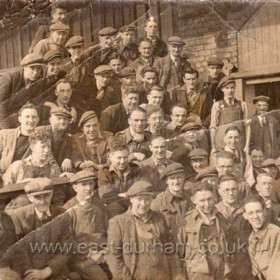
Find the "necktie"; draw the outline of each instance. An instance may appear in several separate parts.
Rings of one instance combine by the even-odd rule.
[[[45,211],[44,213],[43,211],[42,217],[40,219],[41,221],[46,222],[48,220],[48,216]]]
[[[260,272],[259,267],[255,259],[256,251],[256,247],[259,241],[259,238],[258,237],[254,237],[252,241],[252,245],[250,246],[249,247],[251,259],[252,267],[252,271],[254,276],[257,276],[259,273]]]

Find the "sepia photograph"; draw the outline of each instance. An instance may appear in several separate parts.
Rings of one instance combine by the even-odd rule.
[[[280,280],[280,2],[271,0],[21,0],[0,0],[0,280]]]

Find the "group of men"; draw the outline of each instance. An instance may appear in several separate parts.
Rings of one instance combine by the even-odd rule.
[[[2,192],[6,195],[0,199],[0,280],[16,279],[149,280],[255,280],[277,280],[280,272],[280,118],[279,111],[269,111],[270,98],[264,93],[253,100],[256,110],[253,116],[249,116],[246,102],[235,98],[236,83],[233,76],[223,74],[223,61],[217,58],[208,59],[207,73],[200,74],[182,54],[185,43],[179,36],[170,36],[167,43],[158,38],[158,22],[150,17],[145,24],[146,37],[137,39],[137,31],[134,25],[123,26],[118,30],[112,27],[105,27],[98,32],[99,43],[86,47],[82,36],[70,33],[69,25],[65,22],[67,7],[52,3],[51,25],[40,27],[34,38],[29,53],[22,59],[20,71],[0,77],[0,167]],[[18,187],[24,182],[24,193],[18,193]]]

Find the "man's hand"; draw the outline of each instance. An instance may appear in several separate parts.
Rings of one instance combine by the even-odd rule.
[[[126,192],[124,193],[119,193],[118,196],[121,197],[126,198],[127,196]]]
[[[145,159],[145,155],[146,154],[135,152],[133,153],[135,158],[137,159],[135,160],[142,161]]]
[[[71,172],[72,170],[72,163],[70,159],[64,159],[64,160],[61,165],[62,171],[65,172]]]
[[[52,271],[50,267],[46,267],[46,268],[41,270],[31,269],[25,272],[24,276],[25,276],[24,280],[42,280],[46,279],[50,276],[52,275]]]
[[[67,177],[69,180],[74,174],[75,173],[63,172],[62,175],[61,173],[59,177]]]

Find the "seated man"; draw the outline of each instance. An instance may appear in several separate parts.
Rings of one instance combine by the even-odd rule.
[[[116,138],[121,142],[128,145],[130,153],[129,160],[139,162],[147,158],[151,155],[149,148],[149,143],[151,136],[149,132],[145,130],[147,123],[147,114],[145,110],[139,107],[139,108],[133,110],[130,115],[128,120],[129,126],[127,129],[116,134]]]
[[[25,105],[19,110],[18,114],[18,118],[20,125],[17,129],[4,129],[0,131],[0,152],[1,156],[0,163],[0,174],[3,175],[6,171],[9,166],[15,161],[23,159],[27,154],[29,150],[29,137],[31,133],[33,133],[39,121],[38,114],[36,108],[30,103]]]
[[[129,156],[129,151],[127,146],[121,145],[116,145],[111,147],[109,157],[110,163],[98,171],[98,189],[99,195],[101,199],[107,206],[109,214],[109,218],[125,212],[128,208],[129,202],[119,195],[125,193],[129,189],[136,179],[138,174],[137,166],[133,164],[129,164],[128,158]]]
[[[167,187],[165,191],[157,196],[153,201],[150,208],[154,211],[160,212],[164,215],[169,231],[173,232],[180,223],[187,213],[192,207],[192,203],[189,195],[184,189],[185,178],[186,178],[184,169],[182,165],[178,163],[170,163],[164,170],[161,177]]]
[[[86,111],[82,116],[79,122],[79,127],[82,132],[77,134],[73,135],[71,139],[72,161],[76,170],[90,169],[96,172],[107,162],[107,153],[109,149],[108,144],[108,139],[113,135],[109,132],[104,132],[100,130],[100,126],[96,115],[94,111]]]
[[[154,194],[152,185],[148,181],[140,180],[132,185],[130,189],[126,192],[131,203],[131,207],[127,212],[117,216],[110,220],[108,232],[108,240],[109,252],[106,257],[107,262],[114,278],[119,279],[158,279],[165,280],[176,279],[181,280],[185,279],[173,249],[167,253],[164,249],[167,244],[172,245],[172,238],[169,232],[164,218],[161,213],[155,212],[150,209]],[[140,252],[139,248],[142,248]]]
[[[139,163],[141,175],[153,184],[156,193],[163,191],[167,188],[161,178],[163,173],[166,167],[174,162],[167,158],[167,144],[165,138],[161,136],[154,136],[150,142],[149,148],[152,153],[151,157]]]
[[[15,231],[18,239],[22,238],[29,233],[49,222],[66,211],[63,208],[51,205],[51,201],[54,193],[54,187],[53,183],[50,179],[46,178],[36,178],[26,184],[24,189],[27,196],[31,204],[22,207],[14,210],[10,210],[9,213],[14,223],[15,227]]]
[[[78,251],[78,253],[70,257],[69,267],[76,272],[84,279],[91,280],[104,280],[108,279],[105,273],[100,266],[104,258],[102,251],[106,242],[106,233],[108,226],[108,218],[106,208],[99,199],[95,197],[96,181],[97,177],[90,171],[85,170],[77,173],[71,177],[70,181],[74,190],[76,193],[76,197],[65,205],[68,209],[70,203],[73,206],[68,211],[71,218],[71,227],[73,234],[74,248],[76,244],[78,249],[83,244],[83,250]]]
[[[279,244],[280,236],[280,228],[266,221],[266,212],[263,200],[257,197],[249,197],[244,200],[244,217],[251,225],[253,229],[249,238],[249,246],[248,250],[249,252],[252,265],[252,272],[255,277],[259,279],[273,280],[277,280],[279,278],[280,268],[279,264],[280,252],[279,246],[274,244]]]
[[[121,89],[122,95],[122,102],[108,107],[101,113],[100,122],[100,126],[103,131],[108,131],[114,133],[114,134],[121,131],[125,129],[129,126],[128,122],[128,118],[130,114],[139,104],[139,94],[136,88],[132,86],[127,85],[123,85]]]

